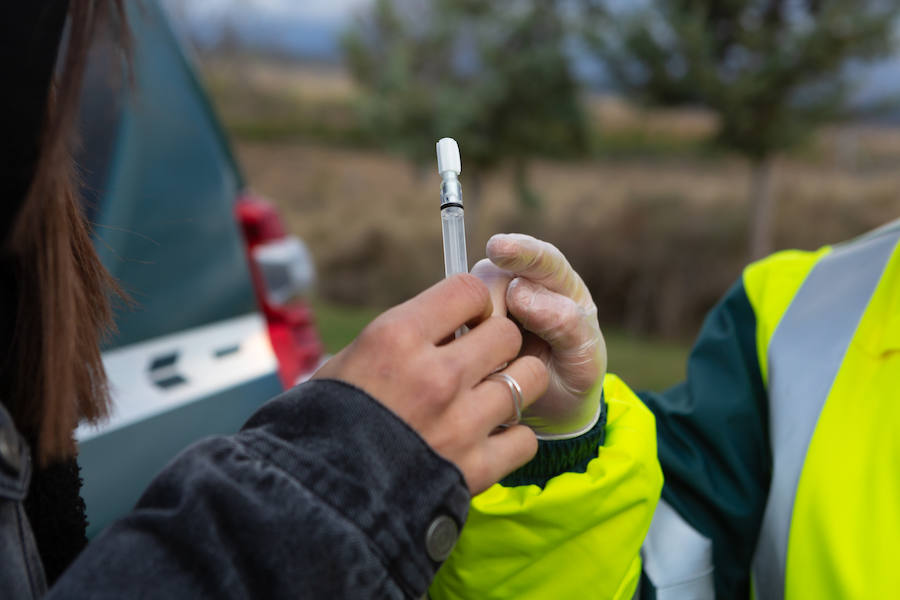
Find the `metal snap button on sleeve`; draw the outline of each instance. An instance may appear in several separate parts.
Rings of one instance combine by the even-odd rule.
[[[430,558],[437,562],[442,562],[448,558],[459,536],[459,528],[454,519],[445,515],[440,515],[433,520],[429,526],[426,535],[426,550]]]

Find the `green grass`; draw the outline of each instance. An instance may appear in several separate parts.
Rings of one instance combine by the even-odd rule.
[[[682,380],[689,347],[687,343],[638,337],[615,330],[604,329],[609,357],[609,370],[621,377],[634,389],[662,390]],[[352,341],[365,326],[381,312],[378,308],[341,306],[318,300],[313,303],[318,329],[328,353],[335,353]]]
[[[333,354],[339,351],[353,340],[364,327],[382,311],[378,308],[345,306],[333,304],[319,300],[314,300],[312,304],[317,327],[327,352]]]
[[[690,347],[690,343],[634,336],[620,331],[604,329],[604,335],[606,339],[609,359],[609,371],[618,375],[635,390],[646,390],[661,391],[683,380],[686,362]]]
[[[610,131],[595,128],[591,133],[591,149],[593,156],[603,159],[657,159],[672,158],[682,160],[686,158],[701,159],[719,158],[724,153],[709,140],[704,138],[695,138],[674,134],[650,133],[637,129]]]

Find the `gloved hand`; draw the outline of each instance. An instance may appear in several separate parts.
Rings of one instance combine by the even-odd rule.
[[[494,304],[494,315],[506,316],[507,312],[525,329],[521,355],[532,355],[541,359],[549,369],[550,381],[548,391],[523,413],[522,422],[532,428],[539,439],[567,439],[583,434],[597,422],[601,411],[601,387],[607,364],[606,346],[597,319],[597,309],[587,288],[561,252],[553,245],[522,234],[497,234],[488,241],[486,250],[488,258],[478,262],[471,271],[489,286]]]

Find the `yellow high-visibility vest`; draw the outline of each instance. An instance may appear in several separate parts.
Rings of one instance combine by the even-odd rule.
[[[633,393],[616,376],[607,376],[603,387],[608,409],[606,441],[583,473],[566,473],[554,478],[542,488],[536,485],[505,487],[498,484],[473,499],[467,522],[452,554],[439,571],[428,594],[431,600],[508,598],[512,599],[631,598],[642,572],[639,551],[663,483],[656,455],[654,417]]]

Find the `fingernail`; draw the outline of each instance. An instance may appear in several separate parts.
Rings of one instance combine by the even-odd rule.
[[[499,234],[489,240],[487,249],[487,256],[501,267],[513,270],[520,261],[522,251],[522,247],[519,243],[514,234]]]
[[[489,255],[492,253],[504,253],[508,246],[509,246],[506,234],[494,234],[488,241],[486,247]]]
[[[534,285],[529,281],[516,277],[509,283],[507,293],[515,299],[517,303],[523,305],[530,304],[534,299],[536,290]]]

